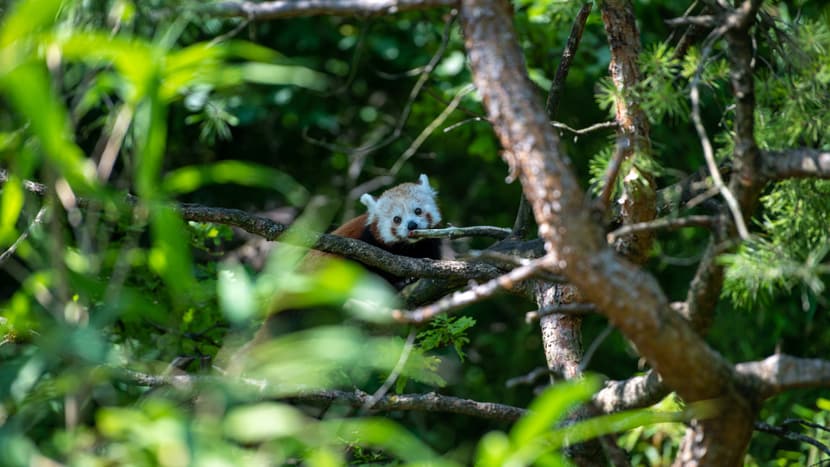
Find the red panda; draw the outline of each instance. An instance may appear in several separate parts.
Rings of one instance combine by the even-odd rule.
[[[439,239],[426,239],[418,240],[409,237],[412,230],[435,228],[442,220],[441,214],[436,202],[436,192],[430,187],[428,177],[422,173],[418,183],[403,183],[385,191],[377,199],[368,194],[361,195],[360,201],[368,208],[366,213],[350,220],[334,230],[331,234],[360,240],[383,249],[393,254],[416,258],[441,259],[441,243]],[[262,342],[272,336],[280,333],[282,317],[287,314],[283,312],[269,316],[262,325],[251,343]],[[326,257],[337,256],[312,249],[306,256],[298,268],[306,272],[315,270]],[[383,278],[395,288],[400,289],[407,284],[408,278],[396,276],[381,270],[367,266],[367,269]]]
[[[331,233],[335,235],[357,239],[381,248],[393,254],[416,258],[440,259],[440,239],[425,239],[419,240],[409,237],[412,230],[435,228],[443,219],[435,199],[436,193],[429,184],[428,176],[421,174],[418,183],[403,183],[387,190],[376,199],[367,193],[361,196],[360,201],[368,208],[366,213],[350,220]],[[399,287],[404,279],[374,268],[368,269],[381,276],[394,286]]]

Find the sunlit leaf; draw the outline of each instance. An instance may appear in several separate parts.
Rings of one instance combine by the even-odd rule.
[[[22,185],[21,180],[15,176],[10,174],[7,181],[3,185],[2,193],[0,191],[0,247],[6,246],[14,242],[16,235],[16,231],[15,226],[23,206],[24,200],[24,191]]]
[[[14,2],[13,8],[4,7],[4,16],[2,26],[0,30],[0,49],[8,46],[15,41],[25,38],[45,26],[51,25],[56,19],[62,0],[25,0]]]
[[[191,254],[184,224],[172,207],[163,205],[156,205],[151,211],[151,224],[153,236],[153,248],[150,254],[149,262],[153,268],[164,280],[171,292],[174,301],[181,303],[187,298],[192,298],[197,295],[199,291],[193,275]]]
[[[220,305],[226,317],[233,323],[242,323],[248,320],[254,316],[257,310],[255,296],[255,290],[252,282],[244,268],[238,265],[227,265],[219,271],[217,286],[217,293]]]
[[[29,120],[31,130],[39,139],[46,155],[59,169],[62,176],[66,178],[73,187],[87,192],[92,191],[95,184],[95,168],[91,161],[86,158],[69,133],[69,125],[66,111],[59,98],[55,94],[46,69],[43,64],[32,62],[20,66],[0,76],[0,89],[21,114]]]
[[[290,176],[284,172],[260,165],[238,161],[230,160],[207,165],[183,167],[170,172],[165,177],[163,184],[164,190],[171,194],[187,193],[208,184],[215,183],[234,183],[239,185],[271,189],[282,193],[292,205],[298,206],[307,204],[308,196],[307,190]]]
[[[428,462],[432,465],[455,465],[439,457],[426,445],[395,423],[386,419],[364,419],[362,420],[333,420],[322,423],[322,429],[333,439],[338,439],[344,443],[381,448],[405,462]]]
[[[528,414],[515,424],[511,433],[511,440],[515,445],[520,446],[533,440],[554,428],[554,424],[562,419],[565,415],[567,410],[577,404],[588,400],[597,389],[599,385],[599,379],[595,377],[590,377],[582,380],[563,382],[552,386],[534,400],[528,409]]]
[[[224,420],[223,431],[231,439],[244,443],[257,443],[273,439],[297,434],[307,423],[306,417],[297,409],[285,404],[267,402],[238,408],[228,413]]]

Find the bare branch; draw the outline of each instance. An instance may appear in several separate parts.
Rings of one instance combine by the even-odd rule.
[[[510,388],[522,385],[532,385],[541,379],[550,375],[553,373],[547,367],[541,366],[524,375],[515,377],[508,379],[505,383],[505,387]]]
[[[452,227],[436,229],[414,230],[410,232],[410,237],[415,238],[443,238],[454,239],[466,237],[488,237],[500,239],[506,238],[511,234],[511,230],[506,228],[491,226],[469,226],[467,227]]]
[[[717,25],[718,21],[716,17],[712,15],[701,15],[699,16],[687,16],[665,20],[665,23],[669,26],[675,27],[687,25],[702,27],[713,27]]]
[[[541,235],[549,252],[555,251],[564,274],[620,331],[635,344],[638,350],[661,375],[668,387],[675,389],[687,401],[726,397],[731,405],[731,416],[743,418],[751,413],[750,405],[735,388],[733,367],[692,330],[687,321],[670,308],[668,300],[653,276],[620,257],[606,245],[600,227],[593,221],[582,191],[562,151],[556,133],[551,131],[543,107],[534,97],[535,91],[526,74],[523,56],[510,20],[512,8],[507,1],[462,0],[461,17],[473,78],[495,132],[504,148],[512,154],[511,160],[522,183],[525,195],[532,204]]]
[[[779,180],[791,178],[819,178],[826,179],[830,178],[830,151],[805,148],[797,148],[781,151],[762,151],[761,171],[766,178],[772,180]]]
[[[625,225],[612,232],[608,233],[606,237],[609,244],[613,244],[616,238],[620,236],[640,231],[664,229],[672,230],[687,227],[711,227],[715,221],[714,216],[694,215],[692,216],[677,218],[663,218],[652,221]]]
[[[756,421],[754,425],[755,430],[758,431],[772,434],[781,438],[805,443],[813,446],[826,455],[830,456],[830,448],[816,439],[800,433],[784,428],[785,427],[771,425],[764,422]]]
[[[608,413],[637,408],[647,407],[658,402],[670,392],[663,384],[657,372],[650,370],[643,375],[620,381],[607,381],[602,389],[593,396],[592,401],[601,411]]]
[[[821,359],[811,359],[799,358],[783,354],[775,354],[761,361],[740,363],[735,366],[738,373],[758,381],[761,385],[761,398],[768,398],[785,391],[798,388],[825,387],[830,387],[830,361]]]
[[[453,413],[494,420],[514,422],[527,412],[523,409],[498,403],[482,402],[441,395],[433,392],[425,394],[405,394],[386,396],[377,399],[371,407],[371,412],[388,411],[416,411]],[[175,375],[153,375],[120,368],[107,369],[120,380],[133,384],[152,387],[169,386],[189,393],[200,386],[214,386],[218,384],[239,384],[266,395],[270,386],[267,381],[248,378],[228,378],[219,376],[179,374]],[[281,395],[280,399],[309,404],[321,404],[344,403],[358,409],[365,406],[372,399],[371,395],[358,390],[351,392],[336,390],[321,390],[306,391],[298,394]]]
[[[563,123],[556,121],[552,121],[551,126],[559,129],[563,129],[577,135],[583,135],[588,134],[595,131],[606,129],[616,129],[620,125],[615,121],[600,122],[581,129],[576,129],[569,126]]]
[[[204,5],[201,10],[210,14],[229,17],[241,17],[251,20],[267,20],[305,16],[326,15],[351,16],[374,16],[387,15],[417,9],[425,9],[439,7],[449,7],[457,5],[458,0],[277,0],[263,2],[241,1],[231,1]]]
[[[438,261],[394,255],[382,249],[358,240],[333,235],[310,232],[301,232],[294,240],[298,246],[304,246],[356,260],[366,265],[403,277],[417,277],[487,279],[499,276],[502,272],[497,268],[484,263],[469,263],[461,261]],[[208,207],[194,204],[182,204],[177,206],[177,210],[185,221],[208,222],[239,227],[247,232],[272,241],[280,240],[289,227],[284,224],[237,209]],[[48,193],[48,189],[45,185],[28,181],[23,181],[24,188],[37,194],[44,195]],[[129,193],[126,197],[127,202],[134,205],[140,201]],[[89,200],[77,198],[77,206],[82,207],[88,206]],[[7,180],[7,173],[0,169],[0,184]]]
[[[544,257],[528,263],[483,284],[470,286],[467,290],[456,292],[433,303],[411,311],[399,310],[392,310],[392,316],[396,321],[408,323],[421,323],[430,320],[440,313],[444,313],[485,299],[502,290],[511,290],[523,281],[534,275],[537,271],[550,267],[550,257]]]
[[[568,72],[582,37],[586,22],[592,8],[592,2],[587,2],[581,7],[576,16],[559,64],[548,94],[546,105],[546,110],[549,118],[553,119],[557,113],[561,92],[564,87]]]
[[[603,180],[603,187],[597,201],[600,211],[606,211],[610,205],[612,196],[621,165],[624,160],[627,156],[630,143],[629,139],[624,137],[620,137],[615,147],[615,152],[606,170]]]
[[[690,98],[692,106],[691,117],[701,143],[706,163],[713,181],[726,202],[732,214],[738,232],[741,238],[745,240],[749,238],[749,233],[739,204],[732,192],[726,186],[720,175],[719,169],[715,160],[714,151],[703,124],[700,111],[699,82],[703,67],[711,51],[711,42],[722,34],[721,30],[716,30],[711,37],[709,43],[704,49],[698,66],[691,82]]]
[[[570,303],[566,304],[557,304],[541,308],[535,311],[527,312],[525,316],[525,321],[529,323],[548,315],[558,314],[573,315],[583,315],[597,312],[597,308],[593,305],[589,303]]]

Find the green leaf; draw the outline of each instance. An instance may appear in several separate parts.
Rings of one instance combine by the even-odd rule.
[[[24,192],[21,180],[14,175],[10,174],[7,180],[2,186],[2,194],[0,194],[0,247],[4,247],[14,242],[16,235],[16,224],[24,203]]]
[[[229,438],[242,443],[259,443],[277,438],[294,435],[301,431],[307,424],[306,417],[298,410],[288,405],[268,402],[248,406],[240,407],[229,412],[223,422],[223,431]]]
[[[255,288],[245,269],[240,265],[237,264],[233,265],[227,265],[219,272],[217,286],[217,292],[219,303],[224,314],[232,323],[239,324],[251,319],[256,313]]]
[[[162,278],[170,289],[173,301],[180,304],[186,302],[186,298],[193,298],[198,289],[192,270],[192,260],[184,223],[172,207],[160,204],[156,204],[151,210],[151,225],[153,236],[153,247],[149,256],[149,264]]]
[[[283,194],[292,205],[299,206],[307,204],[309,192],[289,175],[281,171],[257,164],[229,160],[201,166],[189,166],[172,171],[165,176],[162,186],[165,191],[173,195],[190,192],[202,186],[212,183],[234,183],[245,186],[273,189]]]
[[[6,14],[0,34],[0,50],[10,45],[15,41],[24,39],[30,36],[35,32],[44,27],[53,24],[56,19],[62,0],[27,0],[25,1],[18,1],[10,11]]]
[[[334,420],[323,422],[320,426],[330,439],[338,439],[343,443],[377,447],[406,462],[430,463],[428,465],[454,465],[440,458],[426,445],[414,436],[390,420],[372,418],[359,420]]]
[[[581,380],[564,382],[552,386],[535,399],[528,409],[529,414],[519,420],[513,428],[510,435],[511,441],[515,446],[520,447],[533,441],[553,428],[555,423],[564,418],[567,410],[577,404],[588,400],[599,387],[599,379],[595,377],[588,377]]]
[[[51,85],[48,72],[42,63],[28,62],[3,74],[0,69],[0,89],[23,117],[29,120],[32,133],[38,138],[46,155],[58,168],[62,176],[66,178],[72,187],[83,192],[92,192],[96,186],[95,168],[91,160],[87,159],[79,147],[75,144],[69,131],[70,127],[66,111]]]

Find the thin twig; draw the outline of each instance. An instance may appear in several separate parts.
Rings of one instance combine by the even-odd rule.
[[[606,237],[609,244],[613,244],[616,239],[622,236],[637,232],[661,229],[667,229],[671,230],[681,228],[693,226],[698,227],[711,227],[716,219],[711,216],[697,215],[678,218],[667,218],[657,219],[653,221],[625,225],[612,232],[608,233]]]
[[[432,72],[439,63],[449,43],[451,28],[457,16],[457,12],[453,10],[448,17],[443,31],[442,40],[438,49],[429,62],[424,68],[415,84],[411,90],[406,103],[391,134],[380,141],[357,147],[349,147],[337,145],[318,140],[308,135],[306,130],[303,131],[303,138],[310,143],[333,151],[342,152],[351,155],[367,154],[387,146],[399,138],[408,119],[413,105],[430,76]]]
[[[534,275],[537,271],[547,268],[550,262],[550,258],[546,256],[530,262],[496,278],[479,285],[474,285],[465,290],[456,292],[444,297],[433,303],[410,311],[402,310],[392,310],[392,318],[398,322],[419,324],[432,319],[439,314],[448,312],[482,300],[491,296],[499,291],[512,289],[522,282]]]
[[[613,193],[616,180],[631,143],[630,139],[625,136],[618,136],[615,152],[606,170],[603,180],[603,188],[598,199],[598,205],[601,212],[606,212],[610,205],[611,201],[611,197]]]
[[[0,256],[0,265],[2,265],[8,258],[12,256],[20,245],[29,235],[34,226],[42,222],[44,216],[47,211],[47,207],[43,206],[38,212],[32,221],[14,242]]]
[[[754,426],[755,430],[772,434],[781,438],[810,444],[826,455],[830,456],[830,448],[816,439],[803,434],[792,431],[785,428],[776,426],[759,421],[755,421]]]
[[[548,368],[543,366],[536,368],[530,372],[524,375],[508,379],[505,383],[505,388],[510,388],[521,385],[531,385],[543,377],[551,375],[552,371]]]
[[[570,33],[554,78],[551,84],[546,103],[546,111],[550,119],[553,119],[557,112],[562,90],[564,86],[569,70],[574,58],[584,30],[586,22],[592,8],[592,3],[588,2],[583,5],[578,12],[574,20]]]
[[[410,238],[442,238],[455,239],[465,237],[488,237],[500,239],[506,238],[511,234],[511,230],[506,228],[491,226],[469,226],[467,227],[450,227],[438,229],[433,229],[413,230],[410,234]]]
[[[419,134],[408,148],[404,152],[389,171],[392,176],[396,175],[407,161],[413,156],[423,143],[449,116],[459,105],[463,97],[474,90],[473,85],[468,85],[458,92],[444,110]]]
[[[530,323],[539,319],[544,316],[554,314],[583,315],[597,312],[596,308],[593,304],[585,303],[572,303],[570,304],[561,304],[545,307],[535,311],[527,312],[525,316],[526,323]]]
[[[481,121],[486,121],[486,118],[482,117],[472,117],[458,122],[451,125],[443,129],[443,132],[446,133],[466,124],[469,123]]]
[[[576,129],[571,127],[566,124],[556,121],[550,122],[553,127],[566,130],[577,135],[583,135],[588,134],[592,132],[604,129],[616,129],[620,125],[615,121],[600,122],[581,129]]]
[[[389,375],[382,386],[370,397],[366,401],[361,408],[359,412],[364,413],[370,410],[381,398],[385,397],[388,391],[397,380],[404,368],[414,345],[416,333],[415,329],[411,329],[408,336],[397,363],[393,370]]]
[[[707,167],[715,185],[725,200],[733,216],[739,236],[744,240],[749,239],[749,233],[745,223],[743,215],[736,199],[732,193],[726,186],[721,178],[720,171],[715,160],[714,151],[703,124],[700,112],[700,105],[699,84],[703,67],[712,49],[712,43],[723,34],[725,28],[721,27],[712,32],[702,53],[700,61],[691,82],[690,96],[692,107],[691,117],[701,143]]]
[[[588,366],[593,356],[603,342],[610,336],[614,329],[613,325],[608,324],[593,341],[583,355],[579,365],[579,372],[583,373]]]

